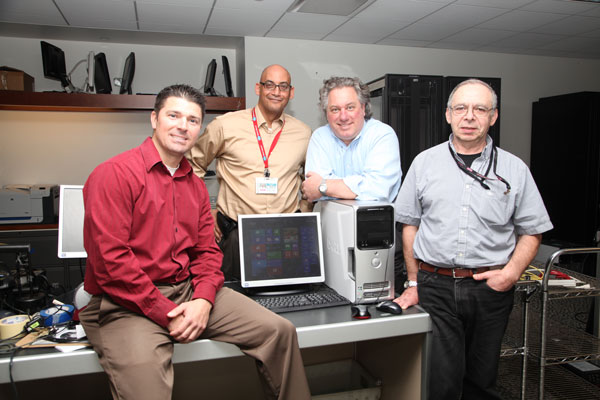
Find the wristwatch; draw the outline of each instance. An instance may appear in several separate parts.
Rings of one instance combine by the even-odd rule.
[[[404,283],[404,288],[406,289],[412,287],[417,287],[418,284],[417,281],[407,280]]]
[[[326,196],[327,188],[327,184],[325,179],[322,179],[321,183],[318,188],[320,193],[324,196]]]

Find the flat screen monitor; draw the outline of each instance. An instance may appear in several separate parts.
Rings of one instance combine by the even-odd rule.
[[[128,56],[125,61],[124,69],[122,79],[121,81],[120,94],[132,94],[132,84],[134,76],[135,70],[135,53],[131,52]]]
[[[216,92],[214,86],[216,71],[217,63],[215,59],[212,59],[209,64],[207,70],[204,86],[204,93],[210,96],[216,96]]]
[[[223,72],[226,91],[227,96],[229,97],[233,97],[234,95],[232,85],[230,69],[227,57],[222,55]]]
[[[241,284],[243,288],[266,288],[267,292],[269,287],[278,286],[294,286],[306,284],[321,283],[325,282],[325,277],[322,248],[322,238],[320,218],[320,214],[316,212],[309,213],[265,214],[238,215],[238,225],[240,254]]]
[[[58,258],[86,258],[87,254],[84,247],[83,242],[84,209],[83,194],[83,185],[60,185],[59,212],[58,235]]]
[[[66,70],[65,56],[63,50],[56,46],[44,41],[41,41],[41,49],[44,77],[51,79],[60,80],[63,87],[69,86],[69,82]]]
[[[94,82],[96,93],[101,94],[109,94],[112,92],[112,88],[105,54],[102,52],[95,55]]]

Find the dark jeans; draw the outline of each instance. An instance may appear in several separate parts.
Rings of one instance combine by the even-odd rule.
[[[418,270],[418,287],[419,303],[431,316],[433,329],[428,389],[431,400],[450,399],[501,399],[495,388],[502,339],[507,325],[514,298],[514,288],[506,292],[498,292],[491,289],[485,281],[476,281],[470,278],[456,279],[431,272]]]

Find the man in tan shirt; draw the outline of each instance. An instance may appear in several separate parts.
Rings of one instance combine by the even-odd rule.
[[[215,237],[224,254],[222,269],[227,279],[240,278],[240,273],[237,216],[241,214],[289,213],[308,208],[306,201],[301,205],[300,189],[306,152],[311,134],[310,128],[299,120],[283,112],[290,99],[295,95],[289,72],[280,65],[271,65],[263,70],[260,81],[255,85],[255,92],[259,97],[257,106],[249,109],[228,113],[213,120],[188,154],[188,158],[196,174],[203,178],[209,165],[215,158],[219,190],[216,208],[213,212],[215,220]]]

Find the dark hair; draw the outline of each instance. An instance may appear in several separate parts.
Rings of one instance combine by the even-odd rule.
[[[205,98],[201,91],[189,85],[183,84],[176,84],[163,88],[156,97],[154,107],[154,111],[158,114],[164,106],[164,104],[169,97],[179,97],[194,103],[200,106],[202,113],[202,119],[204,119],[205,114],[206,102]]]
[[[319,91],[319,106],[327,117],[328,96],[331,91],[338,88],[351,87],[356,91],[359,101],[365,108],[365,120],[370,119],[372,115],[370,101],[370,92],[368,86],[360,81],[357,77],[332,77],[323,81],[323,85]]]

